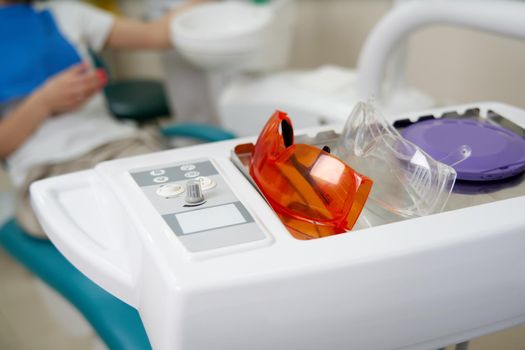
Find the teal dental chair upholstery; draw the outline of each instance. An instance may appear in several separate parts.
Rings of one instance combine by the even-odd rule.
[[[138,313],[135,309],[116,298],[91,281],[65,259],[51,242],[32,238],[25,234],[12,218],[0,228],[0,244],[20,263],[67,299],[80,311],[109,349],[116,350],[137,350],[152,349]],[[166,99],[160,82],[145,82],[135,81],[114,85],[109,83],[106,93],[110,109],[118,114],[118,118],[133,119],[140,123],[150,118],[169,115]],[[180,136],[194,138],[206,141],[218,141],[234,138],[233,134],[211,125],[187,124],[180,124],[161,128],[164,135],[170,137]]]
[[[32,238],[25,234],[12,218],[0,230],[0,244],[20,263],[59,293],[80,311],[109,349],[116,350],[136,350],[151,349],[148,339],[137,311],[113,296],[98,286],[86,277],[65,259],[51,242]]]
[[[108,107],[112,114],[118,119],[134,120],[139,123],[143,123],[160,116],[169,116],[170,112],[164,92],[163,86],[161,82],[140,79],[142,80],[110,81],[104,90]]]

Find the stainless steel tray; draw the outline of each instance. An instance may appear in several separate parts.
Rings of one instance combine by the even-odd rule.
[[[503,180],[479,182],[457,180],[444,211],[449,211],[493,202],[525,195],[525,173]],[[525,130],[516,124],[490,109],[486,115],[482,115],[479,108],[471,108],[460,114],[455,111],[447,112],[440,116],[428,115],[420,116],[417,121],[432,118],[466,118],[490,122],[508,129],[525,138]],[[354,230],[405,220],[407,219],[376,208],[372,208],[367,204]],[[231,153],[231,160],[252,184],[257,189],[249,173],[249,166],[253,144],[242,144],[235,147]],[[339,136],[337,132],[333,130],[321,132],[314,136],[304,135],[295,135],[295,143],[311,144],[319,147],[328,146],[333,148]],[[399,120],[394,123],[395,128],[401,129],[413,123],[409,120]]]

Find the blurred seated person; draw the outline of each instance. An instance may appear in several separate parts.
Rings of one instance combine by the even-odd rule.
[[[165,147],[164,140],[155,131],[138,131],[135,125],[118,122],[111,117],[106,107],[101,90],[108,80],[105,71],[94,69],[89,62],[88,49],[99,51],[104,48],[119,49],[166,49],[170,48],[169,31],[169,22],[172,17],[201,1],[188,0],[185,4],[156,21],[148,22],[116,17],[109,13],[77,1],[51,1],[34,5],[31,0],[0,0],[0,40],[2,47],[0,58],[0,156],[4,161],[12,181],[17,189],[17,201],[16,216],[19,223],[29,234],[41,238],[46,237],[31,208],[28,190],[31,182],[47,177],[89,168],[101,161],[160,150]]]

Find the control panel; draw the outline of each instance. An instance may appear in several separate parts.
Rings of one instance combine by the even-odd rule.
[[[157,211],[173,232],[190,252],[199,252],[262,240],[266,237],[244,205],[238,199],[209,159],[201,159],[189,162],[168,164],[154,168],[133,169],[129,172],[134,180]]]

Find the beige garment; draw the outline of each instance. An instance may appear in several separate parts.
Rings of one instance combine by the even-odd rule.
[[[36,217],[30,202],[29,187],[32,182],[49,177],[92,168],[97,164],[103,161],[158,151],[167,148],[167,144],[161,135],[155,130],[143,130],[133,137],[122,139],[105,144],[96,148],[84,155],[75,159],[61,163],[55,164],[44,164],[35,166],[30,169],[23,185],[19,189],[17,193],[16,214],[16,218],[21,227],[29,234],[37,238],[47,239],[47,236],[43,230]]]

